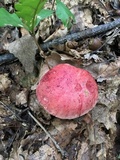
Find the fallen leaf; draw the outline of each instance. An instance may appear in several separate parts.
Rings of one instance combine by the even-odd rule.
[[[5,46],[3,47],[7,50],[9,50],[9,52],[14,54],[15,56],[16,57],[17,57],[24,67],[26,72],[31,73],[34,71],[35,57],[37,47],[33,39],[30,35],[25,35],[27,36],[22,37],[19,39],[9,44],[8,44]]]
[[[9,78],[8,79],[8,74],[4,73],[6,74],[0,74],[0,91],[3,92],[9,87],[10,87],[11,82]]]

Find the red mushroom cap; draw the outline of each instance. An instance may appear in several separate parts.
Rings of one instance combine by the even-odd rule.
[[[36,89],[36,93],[38,100],[47,112],[56,117],[63,119],[71,119],[76,118],[85,114],[91,110],[95,105],[97,101],[98,97],[98,88],[96,83],[94,79],[91,74],[87,71],[83,69],[77,68],[71,65],[67,64],[60,64],[54,67],[45,74],[40,81]]]

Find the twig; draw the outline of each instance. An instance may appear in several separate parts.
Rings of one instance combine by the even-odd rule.
[[[100,25],[96,27],[87,29],[80,32],[74,33],[69,35],[63,36],[65,37],[55,39],[51,41],[46,42],[42,44],[40,44],[40,46],[43,51],[47,51],[48,49],[52,48],[56,45],[61,44],[63,44],[68,41],[79,41],[83,39],[96,36],[100,34],[106,33],[108,31],[120,26],[120,18],[116,19],[115,21],[107,23],[107,24]],[[4,55],[0,56],[0,65],[5,64],[7,61],[8,63],[14,60],[16,60],[18,59],[13,56],[15,55],[10,55],[10,58],[6,57],[9,55],[4,54],[6,55],[2,54]]]
[[[7,53],[5,54],[1,54],[0,57],[0,65],[6,64],[19,60],[11,53]]]
[[[56,139],[53,139],[49,132],[45,129],[39,121],[32,115],[30,111],[28,111],[28,113],[30,116],[41,128],[52,141],[53,142],[55,146],[61,154],[63,156],[61,157],[66,157],[67,155],[67,153],[63,150],[61,148],[57,143],[55,140]]]
[[[5,109],[10,111],[18,121],[25,122],[27,121],[23,119],[21,119],[21,118],[18,113],[17,113],[15,109],[13,109],[13,107],[9,105],[9,106],[4,103],[1,101],[0,100],[0,104],[4,106]],[[28,110],[28,108],[24,108],[26,109],[22,110],[22,113]]]
[[[109,39],[106,40],[102,45],[103,46],[101,46],[96,50],[91,53],[92,54],[96,53],[100,53],[99,50],[105,46],[116,34],[117,36],[117,32],[119,35],[120,29],[116,28],[113,33],[109,38]]]
[[[78,41],[82,40],[86,38],[93,37],[104,33],[115,28],[116,27],[120,26],[120,18],[117,19],[111,22],[101,25],[97,26],[98,27],[91,28],[75,33],[64,36],[65,37],[55,39],[51,41],[46,42],[42,44],[40,44],[41,47],[43,51],[47,51],[50,48],[54,48],[52,47],[59,44],[63,44],[68,41]]]

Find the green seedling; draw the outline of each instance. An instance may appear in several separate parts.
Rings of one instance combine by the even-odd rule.
[[[56,10],[54,11],[55,10],[44,9],[44,6],[47,1],[48,0],[19,0],[15,5],[15,13],[12,14],[8,12],[8,11],[3,8],[0,9],[0,27],[11,26],[19,27],[23,27],[29,31],[33,36],[36,27],[40,22],[42,20],[50,16],[54,13],[55,13],[58,18],[61,19],[62,23],[67,27],[70,27],[71,21],[72,20],[74,20],[74,16],[73,15],[70,11],[60,0],[56,0]]]

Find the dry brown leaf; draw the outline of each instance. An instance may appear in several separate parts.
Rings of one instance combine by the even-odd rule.
[[[70,30],[73,31],[75,31],[79,29],[80,31],[85,29],[84,20],[83,19],[84,15],[84,11],[80,9],[80,6],[76,5],[77,6],[73,6],[71,9],[71,11],[75,17],[75,21],[73,25]]]
[[[53,150],[55,149],[50,146],[46,144],[44,145],[42,145],[39,149],[39,151],[36,151],[34,154],[28,155],[28,160],[34,160],[32,159],[37,160],[53,160],[54,159],[61,160],[60,156],[56,154],[57,153]]]
[[[44,41],[44,42],[52,40],[56,38],[62,37],[66,35],[68,31],[66,27],[62,26],[60,26],[62,27],[57,30]]]
[[[54,127],[50,132],[52,136],[54,136],[56,141],[59,143],[62,148],[66,147],[70,142],[70,141],[72,137],[72,135],[75,131],[76,126],[77,128],[77,124],[75,122],[67,120],[64,121],[59,119],[55,119],[52,123],[52,124]]]
[[[89,130],[89,135],[90,145],[95,145],[104,143],[106,139],[106,135],[104,131],[100,128],[100,123],[99,125],[96,121],[95,125],[90,127]]]
[[[77,160],[90,160],[89,152],[89,148],[88,143],[84,142],[82,142],[81,145],[81,149],[78,151]]]
[[[120,84],[120,77],[118,76],[114,77],[110,80],[108,81],[107,81],[106,85],[103,90],[102,88],[99,92],[99,103],[103,105],[108,107],[110,110],[115,111],[116,111],[119,105],[119,100],[116,93],[117,93],[118,88]]]
[[[62,2],[70,8],[73,6],[78,5],[78,4],[80,1],[81,0],[76,0],[72,1],[68,0],[61,0]]]
[[[118,28],[116,28],[106,33],[106,43],[108,44],[112,44],[116,37],[120,35],[120,29]]]
[[[120,58],[119,58],[114,62],[112,62],[108,64],[104,62],[98,63],[93,63],[90,65],[84,68],[86,69],[90,72],[91,72],[93,76],[97,79],[98,82],[102,82],[104,80],[110,79],[115,76],[119,74],[118,71],[119,73],[120,63]]]
[[[25,28],[20,28],[20,32],[21,30],[22,37],[30,34],[29,33]]]
[[[93,6],[96,10],[98,9],[102,16],[103,14],[104,16],[104,18],[108,16],[108,13],[104,6],[106,6],[106,2],[107,4],[108,0],[101,1],[101,2],[97,0],[91,0],[93,1],[89,0],[81,0],[83,4],[84,2],[84,5],[90,5],[92,9]]]
[[[81,57],[80,52],[78,52],[78,51],[74,49],[69,49],[71,50],[67,53],[77,59],[80,59]]]
[[[8,74],[0,74],[0,91],[3,92],[9,87],[10,87],[11,82],[9,78],[8,79]]]
[[[27,89],[23,89],[21,92],[16,95],[16,105],[22,105],[27,103],[28,91]]]
[[[85,9],[84,12],[84,23],[85,27],[92,28],[95,26],[93,24],[92,13],[90,9]]]
[[[9,52],[14,54],[16,58],[17,57],[18,58],[24,67],[26,72],[31,73],[33,73],[35,61],[35,55],[37,47],[33,39],[30,35],[26,35],[28,36],[25,36],[11,43],[6,45],[4,48],[7,50],[9,50]]]
[[[107,151],[105,147],[104,146],[102,147],[101,148],[97,153],[96,156],[98,159],[99,160],[107,159],[106,158]]]
[[[40,72],[39,79],[41,79],[45,74],[46,73],[51,69],[49,68],[51,68],[58,64],[62,63],[61,58],[61,57],[57,52],[53,51],[52,50],[50,55],[46,57],[45,62],[42,63],[40,67]]]
[[[116,112],[110,112],[107,106],[106,108],[104,105],[97,105],[94,109],[92,113],[92,117],[94,121],[98,121],[101,125],[101,123],[105,125],[103,126],[105,126],[107,130],[112,129],[112,132],[116,130],[116,125],[115,127],[116,119],[116,115],[114,113]]]

